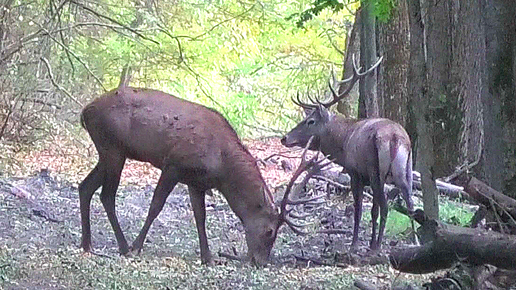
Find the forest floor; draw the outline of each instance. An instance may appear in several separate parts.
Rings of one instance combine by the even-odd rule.
[[[33,173],[27,177],[0,177],[0,289],[179,289],[295,289],[351,289],[355,278],[367,281],[383,289],[408,283],[420,285],[429,280],[429,275],[411,275],[399,273],[389,267],[386,256],[392,247],[408,244],[403,235],[387,232],[382,251],[374,254],[367,249],[371,232],[367,213],[370,207],[370,200],[365,200],[364,216],[360,231],[360,249],[358,255],[348,255],[353,223],[351,195],[331,188],[324,204],[300,207],[299,211],[310,213],[309,221],[314,224],[306,228],[314,234],[298,236],[285,226],[281,229],[275,244],[270,266],[257,268],[246,263],[221,259],[221,265],[208,267],[201,265],[197,233],[188,195],[184,186],[178,185],[170,195],[163,210],[151,227],[141,255],[132,257],[120,257],[115,238],[97,194],[93,197],[91,217],[93,245],[99,256],[85,255],[80,248],[81,230],[77,184],[94,165],[78,163],[74,154],[63,154],[53,150],[27,153],[20,161],[30,165]],[[159,171],[143,163],[129,162],[124,170],[117,197],[117,213],[122,228],[130,244],[135,238],[145,219]],[[215,192],[214,196],[207,196],[207,228],[210,247],[215,256],[219,251],[244,255],[246,248],[242,225],[230,209],[220,193]],[[276,138],[267,140],[245,142],[253,155],[258,159],[264,176],[278,201],[289,179],[299,159],[300,151],[285,150]],[[347,230],[345,234],[330,235],[316,234],[316,230],[323,228],[338,228]]]

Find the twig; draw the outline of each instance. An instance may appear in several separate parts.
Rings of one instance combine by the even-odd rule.
[[[69,48],[54,37],[49,34],[49,31],[40,24],[36,22],[34,23],[37,23],[44,32],[48,34],[49,38],[51,39],[57,44],[72,55],[87,71],[98,83],[104,90],[104,91],[108,91],[107,90],[104,86],[101,81],[90,69],[82,60],[79,56],[78,56]]]
[[[24,98],[23,97],[22,101],[27,102],[32,102],[38,104],[44,105],[50,107],[54,107],[59,110],[63,108],[59,105],[51,103],[36,99]]]
[[[49,77],[51,81],[52,84],[59,90],[65,93],[66,96],[79,105],[82,106],[82,104],[70,94],[67,90],[62,87],[55,81],[52,71],[52,69],[48,61],[45,57],[43,57],[39,58],[43,61],[48,71]]]
[[[344,268],[348,267],[348,265],[340,263],[328,263],[314,258],[298,256],[299,255],[295,255],[293,256],[297,259],[296,260],[305,262],[310,263],[310,262],[316,265],[321,266],[334,266]]]
[[[494,200],[490,198],[489,201],[490,201],[490,205],[492,209],[492,211],[495,217],[499,227],[502,234],[505,234],[505,232],[503,224],[497,211],[494,203],[496,202]],[[507,213],[509,216],[511,215]],[[501,209],[503,210],[502,206]]]
[[[277,153],[272,154],[263,159],[260,159],[264,162],[265,162],[273,157],[277,156],[291,159],[297,158],[296,159],[300,157],[298,156],[293,156],[283,155],[286,153],[293,153],[299,151],[301,151],[301,149],[293,149],[295,150],[290,150]]]
[[[106,258],[113,259],[114,259],[114,257],[106,254],[98,253],[97,253],[93,251],[88,252],[92,254],[93,254],[93,255]]]
[[[325,30],[324,32],[331,44],[337,52],[343,56],[344,58],[346,55],[347,54],[343,52],[335,43],[332,38],[329,34],[328,31],[330,30]]]
[[[71,0],[70,2],[75,4],[76,5],[100,18],[102,18],[110,21],[116,24],[121,26],[125,29],[130,31],[143,39],[150,41],[158,45],[162,45],[159,42],[144,35],[140,33],[136,30],[108,16],[101,14],[98,12],[82,4],[77,2],[78,1]]]
[[[325,230],[321,230],[317,231],[317,233],[328,234],[346,234],[350,232],[348,230],[340,229],[323,229]]]
[[[350,189],[350,186],[345,185],[330,179],[324,176],[318,175],[314,175],[313,177],[314,179],[318,179],[326,182],[340,188],[345,189]]]
[[[480,159],[481,159],[479,155],[478,157],[474,162],[467,164],[469,163],[465,163],[457,169],[457,170],[447,177],[441,179],[445,182],[448,182],[454,179],[465,172],[468,172],[479,163]]]

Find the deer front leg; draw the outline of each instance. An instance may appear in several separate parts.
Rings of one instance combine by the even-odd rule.
[[[141,252],[146,236],[151,225],[155,219],[161,211],[170,193],[177,183],[177,178],[174,170],[170,168],[163,170],[155,190],[146,220],[139,234],[135,240],[132,245],[132,252],[136,252],[138,254]]]
[[[212,264],[213,262],[210,250],[209,249],[206,231],[205,224],[206,215],[205,204],[205,192],[197,189],[189,185],[189,192],[191,203],[193,210],[196,223],[199,239],[201,256],[201,260],[202,264]]]

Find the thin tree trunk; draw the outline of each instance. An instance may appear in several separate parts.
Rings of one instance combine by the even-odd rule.
[[[361,45],[360,66],[364,68],[369,68],[377,61],[376,50],[376,40],[375,25],[374,4],[372,0],[367,0],[362,2],[362,10],[361,21],[362,25],[360,30],[361,36]],[[379,110],[377,96],[377,73],[371,73],[364,77],[362,81],[359,84],[359,89],[360,93],[359,100],[359,118],[374,117],[379,117]]]
[[[417,131],[417,157],[416,168],[421,174],[423,194],[424,212],[430,217],[434,219],[438,219],[438,192],[435,183],[432,170],[433,164],[433,147],[432,132],[428,123],[431,118],[429,115],[429,106],[430,102],[427,90],[426,79],[426,64],[425,53],[424,30],[424,24],[422,16],[421,4],[419,0],[407,0],[410,26],[410,45],[409,80],[409,95],[415,101],[413,107]]]
[[[344,68],[342,79],[347,79],[353,75],[353,54],[356,60],[360,60],[360,37],[361,15],[361,7],[356,12],[355,17],[355,21],[352,29],[347,38],[346,49],[346,53],[343,66]],[[337,105],[337,111],[342,114],[346,117],[357,117],[357,111],[356,106],[359,96],[359,86],[355,85],[347,97],[341,100]],[[340,94],[346,90],[346,86],[338,87],[338,93]]]

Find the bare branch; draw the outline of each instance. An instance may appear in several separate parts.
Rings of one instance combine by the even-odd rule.
[[[162,45],[157,41],[152,39],[142,34],[135,29],[128,26],[108,16],[101,14],[98,12],[74,0],[70,0],[70,2],[87,11],[88,11],[98,17],[101,18],[105,19],[120,26],[129,31],[130,31],[135,34],[141,38],[152,42],[158,45]]]
[[[49,31],[40,24],[36,22],[35,22],[54,42],[60,46],[65,50],[66,50],[78,61],[79,61],[88,72],[97,82],[104,90],[104,91],[108,91],[107,90],[104,86],[100,80],[89,68],[76,54],[65,45],[59,41],[49,33]]]
[[[50,79],[52,83],[56,88],[64,93],[65,93],[66,96],[77,104],[81,106],[82,106],[82,103],[81,103],[75,98],[65,89],[58,84],[55,80],[53,75],[51,67],[48,61],[45,57],[44,57],[39,58],[43,61],[47,69],[49,76]]]

